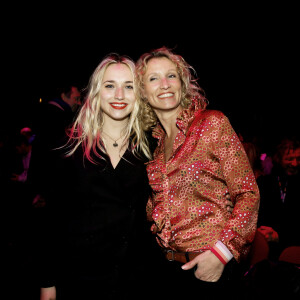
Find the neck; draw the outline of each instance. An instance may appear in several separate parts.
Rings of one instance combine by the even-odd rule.
[[[156,114],[168,137],[172,136],[175,133],[177,133],[178,129],[176,124],[177,118],[181,111],[183,110],[181,106],[179,106],[176,110],[168,111],[155,111]]]
[[[111,136],[112,137],[117,139],[122,135],[124,134],[124,130],[126,127],[128,123],[128,119],[123,120],[119,121],[118,119],[118,121],[110,119],[108,120],[104,120],[104,123],[102,128],[102,132],[104,132]]]

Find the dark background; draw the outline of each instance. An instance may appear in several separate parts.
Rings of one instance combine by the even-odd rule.
[[[34,13],[24,15],[20,18],[14,15],[4,28],[2,37],[3,89],[1,129],[14,132],[25,126],[31,126],[39,107],[39,99],[46,101],[57,87],[71,81],[81,87],[85,87],[91,74],[103,57],[110,52],[125,54],[136,60],[142,53],[158,47],[165,46],[172,48],[185,59],[197,71],[198,81],[205,91],[210,102],[209,108],[222,110],[230,119],[236,131],[241,132],[246,139],[259,138],[265,146],[270,146],[282,135],[288,132],[298,133],[299,110],[298,106],[299,50],[298,42],[299,38],[298,20],[295,15],[297,7],[285,6],[254,6],[216,7],[209,10],[203,7],[173,6],[162,11],[156,2],[154,8],[145,15],[145,8],[133,13],[129,9],[125,11],[112,4],[110,9],[104,9],[91,16],[78,6],[75,12],[66,11],[58,13],[58,9],[48,16],[47,9]]]

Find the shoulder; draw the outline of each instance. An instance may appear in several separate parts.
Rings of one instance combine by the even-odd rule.
[[[200,125],[201,124],[203,124],[203,122],[209,123],[212,125],[217,126],[221,126],[223,122],[224,123],[229,123],[229,121],[225,114],[221,111],[217,110],[201,110],[196,116],[194,121]]]
[[[221,119],[226,118],[225,114],[221,111],[217,110],[212,110],[204,109],[206,110],[201,110],[196,116],[196,118],[205,119]]]

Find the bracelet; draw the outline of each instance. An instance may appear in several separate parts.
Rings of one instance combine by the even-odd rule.
[[[216,255],[221,262],[225,265],[228,263],[224,260],[224,259],[217,251],[215,248],[211,247],[210,251]]]

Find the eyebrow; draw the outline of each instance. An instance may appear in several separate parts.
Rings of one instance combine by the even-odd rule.
[[[175,69],[171,68],[173,69],[168,69],[166,73],[170,72],[174,72],[178,73],[177,69]],[[159,72],[155,71],[156,72],[149,73],[148,76],[150,75],[159,74]]]
[[[106,82],[112,83],[116,81],[114,80],[107,80],[102,83],[108,83]],[[133,83],[133,81],[125,81],[125,83]]]

